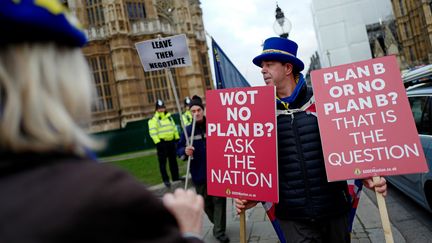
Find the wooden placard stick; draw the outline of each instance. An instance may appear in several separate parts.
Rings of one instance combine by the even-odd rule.
[[[384,196],[380,193],[376,192],[377,201],[379,209],[382,224],[384,232],[385,238],[386,243],[392,243],[394,242],[389,219],[387,210]],[[374,176],[373,179],[374,184],[375,184],[379,183],[380,179],[380,177],[378,176]]]
[[[240,243],[246,243],[246,223],[245,214],[245,210],[242,210],[240,214]]]

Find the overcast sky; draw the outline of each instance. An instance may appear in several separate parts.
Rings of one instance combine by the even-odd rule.
[[[263,85],[264,82],[260,73],[260,69],[252,63],[252,59],[262,52],[262,42],[268,37],[277,36],[273,30],[273,25],[275,18],[276,1],[272,0],[202,0],[201,5],[203,13],[204,25],[207,32],[211,35],[234,64],[252,86]],[[304,75],[307,70],[310,62],[310,58],[317,49],[317,43],[314,31],[311,10],[311,0],[303,0],[299,1],[291,0],[278,1],[279,6],[292,24],[292,29],[288,37],[299,44],[299,49],[297,55],[305,64]],[[211,49],[211,40],[207,38],[209,49]],[[210,59],[212,67],[213,69],[213,60]]]

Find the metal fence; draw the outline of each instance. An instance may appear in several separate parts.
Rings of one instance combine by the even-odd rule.
[[[132,152],[140,151],[155,148],[155,146],[149,134],[148,129],[148,119],[140,120],[139,121],[129,122],[124,128],[102,132],[93,134],[96,138],[106,140],[106,147],[102,150],[97,152],[97,157],[105,157],[117,155]],[[179,117],[178,113],[172,115],[173,116],[180,134],[181,134],[181,130]]]

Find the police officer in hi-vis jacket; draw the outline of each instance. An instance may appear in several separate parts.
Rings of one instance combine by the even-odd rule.
[[[185,110],[182,114],[182,119],[185,127],[191,124],[193,119],[192,114],[190,110],[190,106],[191,100],[189,97],[186,97],[184,101],[185,109]]]
[[[168,157],[169,162],[169,166],[171,174],[173,181],[180,180],[179,172],[176,157],[176,142],[179,138],[178,129],[177,131],[176,125],[170,113],[166,111],[165,103],[162,100],[158,99],[156,103],[156,110],[154,116],[148,121],[149,133],[153,141],[156,145],[159,165],[160,172],[164,183],[166,187],[170,187],[171,185],[169,177],[166,170],[166,161]]]

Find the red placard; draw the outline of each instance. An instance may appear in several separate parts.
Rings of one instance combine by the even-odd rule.
[[[239,88],[216,90],[210,90],[206,92],[207,112],[206,110],[207,126],[207,186],[208,194],[218,196],[263,201],[278,202],[277,149],[276,145],[275,87],[264,87]]]
[[[416,173],[429,171],[419,138],[395,56],[388,56],[319,70],[312,72],[312,80],[322,144],[328,181],[332,181],[379,176]]]

